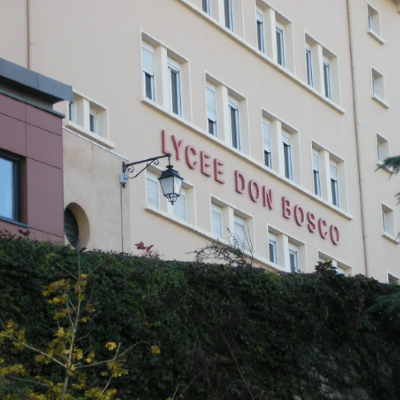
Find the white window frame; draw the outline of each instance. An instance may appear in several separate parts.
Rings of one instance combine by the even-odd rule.
[[[330,62],[328,58],[324,57],[323,60],[323,71],[324,91],[324,96],[329,99],[331,100],[332,99],[332,95],[331,74],[331,67]]]
[[[384,78],[383,74],[376,70],[375,68],[371,67],[371,79],[372,93],[372,97],[374,97],[382,100],[385,101],[385,87]]]
[[[340,207],[339,187],[338,166],[337,162],[332,160],[330,160],[330,173],[331,195],[331,201],[335,206]]]
[[[397,284],[397,286],[400,282],[400,279],[396,276],[391,273],[388,272],[388,283],[391,284]]]
[[[187,205],[188,207],[187,200],[187,195],[186,190],[185,188],[181,188],[181,193],[172,207],[173,207],[173,215],[177,218],[182,219],[180,220],[187,221],[188,219],[188,214]],[[178,213],[178,204],[180,207],[180,205],[183,201],[184,210],[184,214],[182,215]]]
[[[223,239],[224,235],[223,222],[223,216],[222,207],[215,204],[216,203],[211,203],[211,230],[213,235],[221,239]],[[219,218],[218,223],[219,227],[218,228],[218,232],[215,228],[215,222],[216,222],[215,218]]]
[[[169,95],[170,111],[178,116],[182,116],[181,79],[181,68],[179,63],[172,59],[168,57],[168,69],[169,91]],[[174,91],[173,85],[173,81],[172,77],[174,73],[176,77],[176,84],[175,89],[176,97],[175,99],[173,95]],[[176,110],[173,109],[176,102]]]
[[[209,15],[211,15],[211,9],[210,0],[202,0],[202,7],[203,11]]]
[[[312,152],[312,158],[313,176],[314,188],[314,192],[317,196],[321,197],[322,194],[321,189],[321,173],[319,152],[315,149],[313,149]]]
[[[290,269],[292,273],[300,273],[299,262],[298,248],[296,245],[289,241],[289,246],[288,244],[289,252],[289,261]],[[292,262],[293,259],[293,264]]]
[[[113,148],[116,146],[109,139],[109,122],[108,109],[98,103],[76,91],[73,91],[73,103],[64,102],[66,108],[62,111],[67,116],[63,121],[64,126],[109,148]]]
[[[381,135],[377,133],[376,132],[377,146],[377,154],[378,164],[382,164],[384,160],[388,157],[389,157],[389,144],[387,139],[386,139]]]
[[[312,50],[310,46],[306,46],[306,62],[307,78],[307,82],[309,86],[314,87],[313,67]]]
[[[285,42],[285,32],[284,26],[277,22],[276,23],[276,52],[277,50],[276,62],[280,65],[285,68],[286,66]]]
[[[158,177],[154,174],[148,171],[147,170],[146,177],[146,199],[148,204],[158,209],[160,209],[160,187]],[[153,203],[149,200],[150,192],[150,187],[149,182],[156,184],[156,186],[152,186],[157,188],[156,191],[156,204],[151,204]]]
[[[347,276],[351,276],[352,272],[352,267],[349,265],[330,256],[323,252],[319,251],[318,252],[318,260],[323,263],[331,261],[332,266],[336,269],[336,273],[338,274],[342,274]]]
[[[257,27],[256,25],[257,31],[257,47],[260,52],[265,53],[265,35],[264,20],[263,11],[257,7],[256,12],[256,19]]]
[[[215,86],[207,82],[206,85],[206,98],[207,120],[207,132],[217,137],[218,135],[217,116],[218,116],[216,88]]]
[[[92,133],[99,134],[99,118],[97,112],[91,109],[89,114],[89,118],[90,122],[89,129]]]
[[[232,31],[234,31],[233,12],[233,5],[232,0],[224,0],[224,13],[225,27]]]
[[[273,168],[272,157],[272,139],[270,122],[265,118],[263,118],[262,121],[263,146],[263,155],[264,165],[272,169]]]
[[[368,3],[367,4],[367,15],[368,33],[382,44],[384,43],[384,42],[381,37],[381,29],[380,16],[378,11]]]
[[[278,250],[277,239],[276,235],[270,232],[268,232],[268,245],[269,261],[275,264],[278,264]]]
[[[282,139],[283,153],[284,171],[284,175],[287,179],[292,180],[293,180],[293,166],[291,137],[290,133],[286,132],[287,131],[282,131]]]
[[[392,208],[383,203],[381,203],[382,223],[382,227],[384,235],[391,237],[393,240],[396,236],[396,229],[395,225],[394,212]]]
[[[69,107],[68,112],[69,116],[69,120],[74,123],[77,123],[77,105],[75,99],[73,102],[69,103]]]
[[[231,146],[237,149],[237,150],[241,150],[240,126],[239,108],[239,104],[233,97],[229,97],[228,101],[229,123],[230,142]],[[232,118],[232,110],[234,115],[234,118]],[[234,138],[236,142],[236,146],[235,147]]]
[[[143,92],[144,96],[154,101],[155,101],[155,71],[154,52],[154,48],[146,43],[142,41],[142,54],[143,76]],[[147,82],[151,83],[149,89],[148,87]]]
[[[247,242],[246,225],[246,221],[243,217],[239,216],[236,214],[234,214],[234,234],[236,243],[239,247],[241,250],[245,250],[247,247]],[[243,233],[244,237],[243,238],[243,242],[239,236],[238,235],[237,226],[239,226],[243,229]]]

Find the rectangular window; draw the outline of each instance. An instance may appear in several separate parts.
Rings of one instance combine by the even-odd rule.
[[[395,223],[394,218],[394,214],[392,209],[384,204],[381,204],[382,218],[382,226],[384,233],[394,238],[396,235]]]
[[[89,130],[94,133],[98,134],[99,132],[99,126],[98,117],[97,113],[91,110],[90,112],[89,119],[90,124],[89,126]]]
[[[290,269],[292,273],[297,273],[299,272],[299,268],[298,255],[297,246],[293,245],[294,244],[289,243],[289,255]]]
[[[307,81],[309,86],[313,87],[314,85],[313,76],[312,57],[312,53],[310,48],[307,48],[306,51],[306,58],[307,76]]]
[[[283,151],[284,163],[284,169],[285,177],[293,181],[292,161],[291,140],[291,138],[290,134],[282,132]]]
[[[72,122],[77,123],[77,105],[75,101],[71,102],[73,103],[69,103],[69,120]]]
[[[372,89],[373,95],[377,96],[378,97],[383,100],[385,99],[384,78],[382,74],[373,68],[371,69]]]
[[[223,238],[223,233],[222,214],[222,208],[214,204],[213,203],[211,209],[212,219],[212,233],[219,238]]]
[[[332,202],[335,206],[339,207],[339,198],[338,177],[338,172],[337,163],[331,160],[330,161],[330,174],[331,186],[332,198]]]
[[[168,62],[169,87],[170,107],[170,111],[180,116],[182,115],[181,106],[181,92],[180,73],[180,69],[179,64],[169,59]]]
[[[264,158],[264,162],[267,167],[272,168],[272,153],[271,134],[270,125],[268,121],[267,120],[263,120],[262,124],[263,134],[263,140]]]
[[[202,0],[202,8],[204,12],[205,12],[209,15],[211,15],[210,2],[210,0]]]
[[[270,233],[269,234],[269,260],[274,263],[277,264],[278,264],[277,242],[277,238],[274,234]]]
[[[225,22],[225,26],[229,29],[233,31],[233,9],[232,0],[224,0],[224,8]]]
[[[379,162],[382,163],[388,156],[389,158],[389,145],[387,140],[381,136],[382,135],[377,134],[377,157]]]
[[[151,100],[155,100],[154,79],[154,49],[150,46],[144,43],[143,42],[142,51],[143,70],[144,90],[144,95]]]
[[[242,250],[246,248],[246,237],[245,224],[245,220],[239,216],[235,215],[234,218],[234,234],[236,242],[240,249],[242,249]]]
[[[173,215],[185,221],[187,220],[187,215],[186,194],[186,190],[182,187],[180,196],[177,199],[173,206]]]
[[[230,129],[231,145],[235,148],[239,150],[240,150],[240,138],[239,115],[239,107],[237,103],[233,99],[229,99],[228,107],[229,109],[229,119]]]
[[[277,62],[283,67],[285,67],[285,49],[284,34],[284,30],[283,26],[277,24],[276,27],[276,32],[277,52]]]
[[[318,151],[314,150],[313,149],[312,156],[313,173],[314,185],[314,191],[316,195],[321,196],[321,185],[320,168],[319,155]]]
[[[156,208],[160,208],[160,203],[159,186],[159,182],[156,176],[152,174],[148,173],[147,174],[147,178],[146,182],[147,186],[147,203],[152,206]]]
[[[264,29],[263,14],[261,10],[257,10],[256,14],[257,24],[257,38],[258,48],[261,52],[265,53],[265,42]]]
[[[213,134],[211,135],[217,136],[217,112],[216,95],[216,91],[215,87],[209,84],[207,84],[206,89],[206,94],[207,116],[207,125],[208,133]]]
[[[368,3],[368,26],[369,30],[376,34],[376,35],[381,36],[379,12],[370,5]]]
[[[324,82],[324,91],[325,97],[329,98],[327,99],[332,99],[331,86],[331,77],[330,64],[328,59],[324,58],[323,64]]]
[[[391,274],[388,274],[388,283],[391,284],[397,284],[398,286],[399,282],[399,278],[398,278]]]
[[[21,162],[16,158],[6,156],[2,154],[0,156],[0,190],[1,194],[0,199],[0,216],[12,220],[19,222],[22,222],[22,201],[21,194],[22,196],[21,171]]]

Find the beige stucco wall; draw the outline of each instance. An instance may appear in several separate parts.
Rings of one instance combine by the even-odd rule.
[[[186,253],[203,246],[211,237],[210,195],[252,218],[251,227],[256,258],[265,266],[274,267],[268,260],[268,225],[304,244],[303,271],[312,271],[321,252],[353,268],[347,272],[368,274],[386,282],[388,272],[400,277],[399,245],[382,235],[381,202],[393,208],[399,230],[400,226],[394,195],[399,189],[398,177],[390,179],[386,171],[376,171],[376,131],[389,140],[391,154],[400,154],[397,132],[399,125],[399,76],[396,70],[400,55],[396,47],[400,31],[400,15],[392,1],[371,0],[370,4],[380,12],[384,45],[379,43],[367,33],[367,7],[364,1],[350,0],[355,80],[355,89],[353,93],[346,3],[338,0],[269,1],[268,5],[291,22],[293,69],[289,72],[258,51],[255,20],[256,0],[234,1],[242,11],[241,26],[233,35],[216,18],[205,15],[198,0],[117,0],[111,6],[107,0],[72,0],[62,2],[31,0],[33,6],[34,70],[73,86],[74,90],[107,108],[109,119],[109,142],[98,142],[133,161],[162,154],[161,130],[166,130],[167,144],[173,155],[173,163],[192,188],[192,218],[190,223],[182,223],[170,214],[157,211],[146,205],[146,174],[131,180],[123,191],[124,215],[129,242],[124,251],[133,251],[138,241],[153,245],[167,259],[193,259]],[[65,185],[65,204],[78,200],[88,215],[92,231],[89,247],[120,250],[120,219],[118,174],[121,166],[119,158],[64,131]],[[182,61],[186,80],[182,82],[183,98],[183,118],[176,117],[159,98],[152,102],[143,97],[141,46],[142,37],[156,41]],[[207,135],[205,94],[206,74],[237,93],[242,100],[240,114],[246,151],[238,152],[225,142]],[[263,166],[262,135],[262,110],[291,127],[298,138],[298,183],[294,184]],[[306,84],[305,39],[307,34],[336,57],[340,98],[333,103]],[[313,194],[312,141],[343,161],[342,209],[338,209]],[[27,67],[26,20],[26,0],[14,0],[12,7],[7,0],[0,3],[13,17],[14,24],[7,24],[7,35],[0,35],[0,56]],[[171,135],[203,151],[224,162],[224,185],[187,166],[184,155],[177,161]],[[292,206],[298,205],[339,228],[342,240],[336,247],[333,242],[282,216],[282,196],[289,198]],[[234,170],[274,191],[274,211],[252,201],[248,195],[235,192]],[[387,109],[371,98],[371,66],[385,75]],[[156,86],[167,79],[165,70],[155,78]],[[357,152],[360,156],[362,187],[360,192]],[[361,194],[362,192],[365,230],[362,232]],[[368,271],[365,267],[363,235],[365,237]],[[358,129],[359,142],[357,151],[355,125]],[[162,159],[160,168],[167,164]]]

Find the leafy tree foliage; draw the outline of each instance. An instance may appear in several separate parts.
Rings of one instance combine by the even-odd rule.
[[[139,257],[101,252],[83,252],[80,256],[80,273],[77,251],[62,246],[3,237],[0,245],[0,319],[18,324],[14,334],[25,328],[24,337],[27,343],[37,343],[41,346],[52,342],[59,323],[54,318],[54,306],[42,295],[43,287],[71,278],[67,270],[76,276],[87,275],[85,287],[94,310],[85,323],[80,323],[80,341],[76,344],[82,351],[82,360],[90,359],[90,352],[94,352],[97,360],[108,360],[110,354],[104,343],[121,343],[120,352],[141,341],[149,344],[133,347],[124,357],[123,369],[129,371],[111,383],[120,400],[153,400],[180,399],[201,400],[294,399],[326,399],[340,396],[344,399],[364,398],[386,400],[399,398],[400,386],[397,377],[400,372],[400,321],[385,311],[366,313],[378,296],[399,292],[399,288],[360,276],[348,277],[337,274],[329,264],[320,264],[314,274],[285,274],[271,273],[242,262],[237,266],[192,262],[162,261],[154,256]],[[16,353],[11,346],[2,346],[0,356],[8,366],[19,364],[33,372],[38,365],[25,351]],[[16,395],[20,399],[34,387],[2,378],[0,388],[6,396]],[[86,386],[104,389],[109,378],[101,376],[103,364],[87,371]],[[50,364],[40,363],[40,378],[57,383],[64,377],[61,369],[50,368]]]

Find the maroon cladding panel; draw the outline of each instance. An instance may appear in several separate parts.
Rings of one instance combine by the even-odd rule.
[[[0,149],[6,150],[20,156],[25,159],[25,172],[23,176],[23,197],[24,209],[23,222],[29,226],[30,238],[38,240],[50,240],[54,242],[64,243],[63,213],[64,209],[63,198],[63,174],[62,123],[61,118],[51,113],[0,94]],[[17,224],[0,220],[0,229],[4,228],[14,234],[19,234],[20,230],[25,231],[26,229]]]
[[[62,137],[53,133],[31,125],[27,125],[27,157],[34,159],[58,168],[62,169],[63,165],[62,150]]]
[[[51,233],[57,236],[63,236],[63,171],[59,169],[28,158],[26,161],[27,214],[27,224],[33,228],[47,233]]]
[[[0,114],[0,148],[20,155],[25,156],[26,154],[26,124],[23,122],[5,115]],[[0,107],[0,113],[2,110]]]
[[[25,107],[25,103],[19,101],[11,98],[7,96],[0,94],[0,111],[1,113],[21,121],[25,121],[26,114]]]
[[[29,105],[26,105],[26,121],[27,123],[57,134],[61,136],[62,134],[62,129],[61,118],[55,115],[48,113],[47,112]]]

